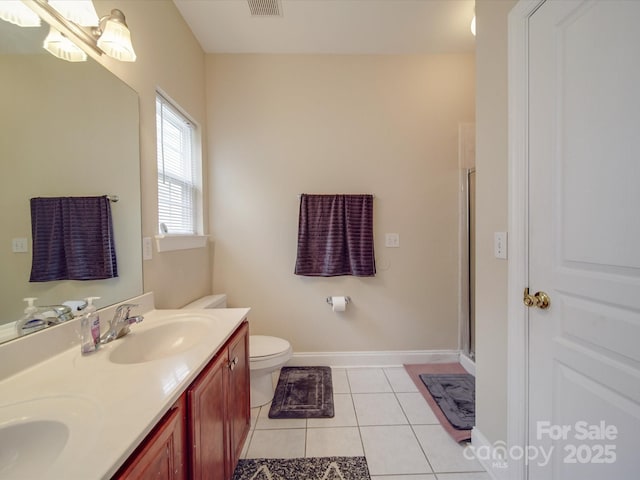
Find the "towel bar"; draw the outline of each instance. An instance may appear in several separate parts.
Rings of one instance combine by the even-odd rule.
[[[374,198],[375,198],[375,194],[371,193],[373,194],[361,194],[364,195],[369,195]],[[299,200],[303,194],[298,194],[297,196]],[[320,194],[323,195],[332,195],[330,194]],[[353,195],[357,195],[359,194],[355,194]],[[347,195],[349,194],[344,194]]]

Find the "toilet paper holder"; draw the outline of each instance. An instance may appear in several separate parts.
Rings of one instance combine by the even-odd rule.
[[[331,296],[326,298],[326,303],[332,306],[333,306],[333,301]],[[347,303],[348,305],[351,301],[350,297],[349,296],[345,296],[346,305]]]

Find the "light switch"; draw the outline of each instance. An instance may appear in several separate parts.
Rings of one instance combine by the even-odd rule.
[[[399,248],[400,244],[399,235],[398,233],[386,233],[385,236],[385,245],[386,247],[395,248]]]
[[[26,238],[13,238],[12,241],[12,252],[17,253],[26,253],[29,251],[28,244],[28,239]]]
[[[143,260],[151,260],[152,258],[152,251],[153,253],[152,245],[152,241],[151,237],[143,237]]]
[[[495,258],[502,259],[507,259],[507,232],[494,232],[494,254]]]

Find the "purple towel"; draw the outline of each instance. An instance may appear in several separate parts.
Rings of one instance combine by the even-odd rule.
[[[338,276],[343,275],[366,276],[375,276],[375,266],[373,232],[373,195],[312,195],[302,194],[300,204],[297,257],[294,274],[308,276]]]
[[[40,197],[31,199],[31,212],[33,245],[31,282],[41,282],[59,280],[92,280],[118,277],[110,202],[106,196],[100,197],[56,197],[44,198]]]

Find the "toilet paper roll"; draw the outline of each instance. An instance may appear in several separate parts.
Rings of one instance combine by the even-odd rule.
[[[335,296],[333,297],[332,298],[332,308],[334,312],[343,312],[345,311],[347,302],[346,297],[342,296]]]

